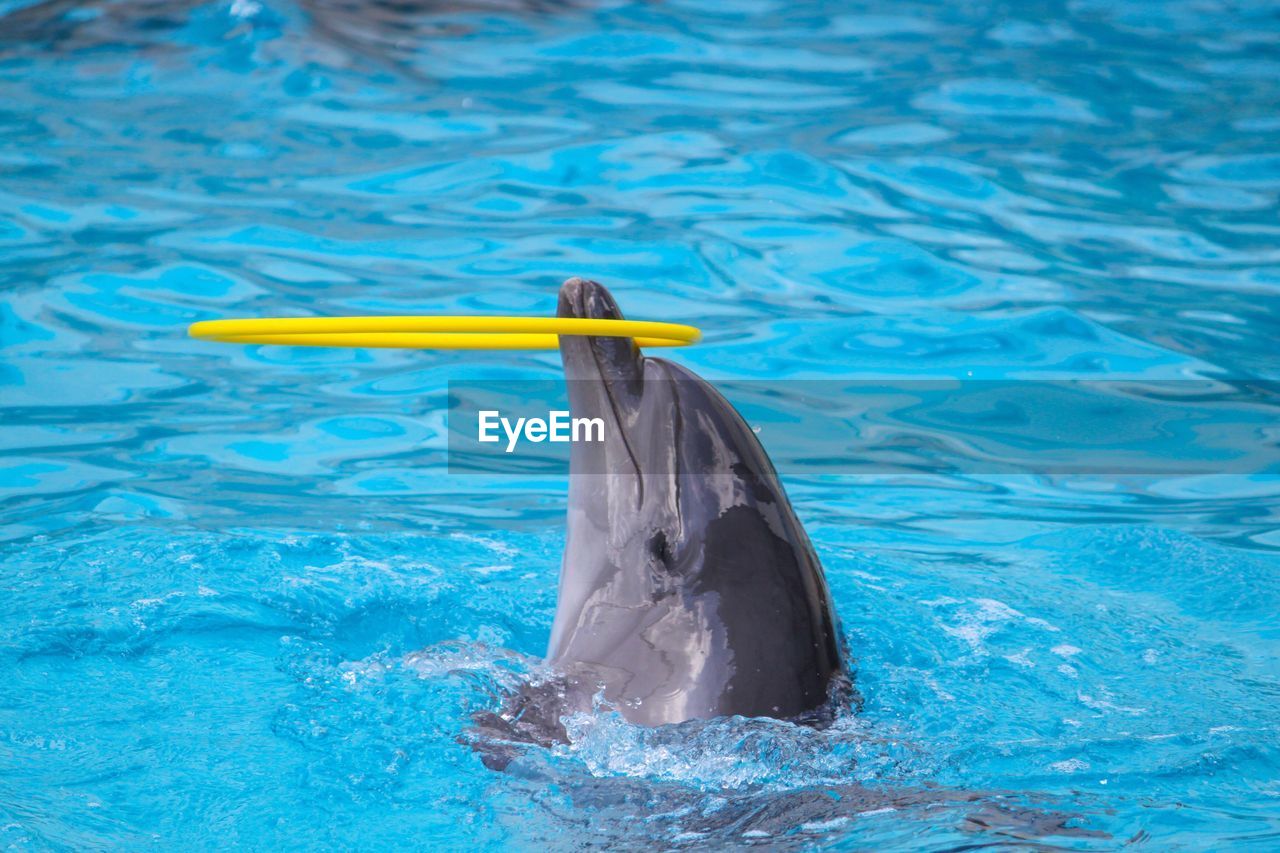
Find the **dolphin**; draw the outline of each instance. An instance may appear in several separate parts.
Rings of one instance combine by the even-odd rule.
[[[605,440],[571,445],[567,540],[560,574],[558,603],[547,655],[550,664],[578,684],[602,690],[604,701],[633,723],[651,726],[729,715],[814,720],[848,685],[841,636],[821,564],[759,440],[732,405],[706,381],[672,361],[645,356],[630,338],[562,336],[560,342],[572,416],[603,419]],[[560,289],[558,317],[623,319],[610,293],[597,282],[572,277]]]
[[[723,716],[772,717],[822,727],[858,698],[849,676],[844,646],[821,564],[759,440],[732,405],[707,382],[685,367],[643,354],[631,338],[562,335],[560,343],[572,417],[601,418],[605,440],[571,444],[566,544],[560,573],[557,608],[546,658],[553,676],[523,685],[500,713],[482,712],[473,716],[481,735],[545,745],[568,741],[562,717],[603,703],[636,725],[655,726]],[[558,317],[624,319],[611,294],[597,282],[572,277],[559,290]],[[512,757],[490,743],[482,751],[489,766],[502,770]]]

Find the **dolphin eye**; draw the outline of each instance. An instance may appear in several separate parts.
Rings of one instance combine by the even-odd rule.
[[[660,530],[654,533],[650,538],[648,542],[648,546],[651,554],[656,561],[669,568],[673,560],[665,532]]]
[[[666,534],[662,531],[657,531],[649,538],[647,545],[652,561],[649,567],[649,574],[652,586],[650,593],[655,603],[676,593],[681,580],[674,571],[674,561]]]

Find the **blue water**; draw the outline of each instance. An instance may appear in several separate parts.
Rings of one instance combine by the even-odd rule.
[[[605,282],[632,316],[699,322],[707,342],[673,356],[709,378],[1280,378],[1275,342],[1280,334],[1280,21],[1271,2],[872,3],[736,2],[478,4],[460,9],[281,0],[0,3],[0,745],[0,841],[22,848],[429,847],[440,849],[773,844],[916,849],[995,843],[1055,812],[1100,835],[1040,836],[1070,849],[1276,847],[1280,836],[1280,482],[1264,476],[989,476],[956,471],[851,477],[815,470],[788,475],[787,487],[826,567],[866,705],[825,732],[742,719],[644,731],[603,712],[570,720],[571,744],[527,755],[520,772],[490,772],[466,743],[469,716],[539,663],[553,616],[565,501],[565,479],[448,474],[443,402],[449,379],[559,377],[556,353],[451,353],[235,347],[187,340],[186,323],[225,316],[373,313],[552,313],[558,281],[577,273]]]

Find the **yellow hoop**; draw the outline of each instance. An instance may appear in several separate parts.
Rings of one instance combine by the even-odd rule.
[[[602,319],[501,316],[372,316],[364,317],[231,319],[198,322],[188,327],[191,338],[242,344],[277,344],[299,346],[360,347],[433,349],[556,349],[561,335],[629,337],[640,347],[673,347],[698,343],[702,333],[694,326],[660,322]]]

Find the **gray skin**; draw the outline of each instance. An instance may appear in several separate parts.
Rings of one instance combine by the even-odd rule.
[[[630,338],[564,336],[560,341],[572,415],[604,419],[605,441],[572,444],[567,538],[548,659],[581,693],[602,688],[605,701],[635,724],[650,726],[728,715],[803,719],[821,713],[848,684],[836,620],[820,563],[759,441],[734,408],[710,385],[687,369],[663,359],[644,356]],[[604,286],[574,277],[560,291],[558,316],[621,319],[621,312]]]

